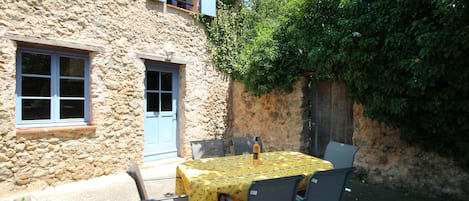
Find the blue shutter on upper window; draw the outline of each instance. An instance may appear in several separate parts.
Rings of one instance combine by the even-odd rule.
[[[201,1],[200,6],[200,12],[203,14],[208,15],[214,17],[216,16],[216,0],[199,0]]]
[[[157,0],[161,2],[166,2],[166,0]]]

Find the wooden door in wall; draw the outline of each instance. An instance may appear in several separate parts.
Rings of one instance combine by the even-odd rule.
[[[156,63],[146,63],[145,92],[144,149],[144,161],[150,161],[174,157],[176,157],[178,153],[177,124],[177,113],[179,80],[178,66],[165,63]]]
[[[309,106],[310,116],[311,117],[309,131],[311,139],[310,153],[316,156],[323,157],[325,149],[329,141],[332,140],[348,144],[352,144],[353,126],[353,102],[347,98],[346,91],[346,87],[345,83],[337,82],[321,82],[315,84],[314,88],[310,90],[308,95],[310,98]]]

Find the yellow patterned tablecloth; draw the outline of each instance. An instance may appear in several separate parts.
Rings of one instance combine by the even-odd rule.
[[[307,179],[316,171],[332,169],[332,164],[328,161],[297,152],[269,152],[261,154],[261,165],[252,165],[252,154],[203,159],[187,161],[178,166],[176,172],[176,195],[187,194],[189,197],[189,201],[217,201],[219,193],[224,193],[229,195],[236,201],[244,201],[247,197],[247,192],[252,181],[303,174],[308,176],[299,185],[299,189],[305,189]]]

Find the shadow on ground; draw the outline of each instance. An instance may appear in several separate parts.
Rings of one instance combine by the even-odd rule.
[[[409,192],[390,189],[378,184],[377,185],[371,184],[366,184],[359,181],[353,178],[351,178],[349,187],[350,185],[352,192],[346,194],[345,201],[443,201],[442,199],[430,198],[419,195],[416,193]]]

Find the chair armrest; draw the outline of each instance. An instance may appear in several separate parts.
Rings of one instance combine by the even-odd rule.
[[[345,192],[351,193],[352,191],[352,189],[348,187],[345,187],[344,191],[345,189]]]
[[[299,195],[296,195],[296,196],[295,200],[298,201],[304,201],[305,199],[306,198]]]
[[[174,179],[182,178],[178,176],[175,177],[167,177],[153,178],[147,178],[142,180],[145,181],[153,181],[161,180]]]
[[[181,201],[188,201],[188,199],[187,195],[179,195],[177,196],[167,196],[160,198],[156,198],[152,199],[142,200],[143,201],[162,201],[166,200]]]

